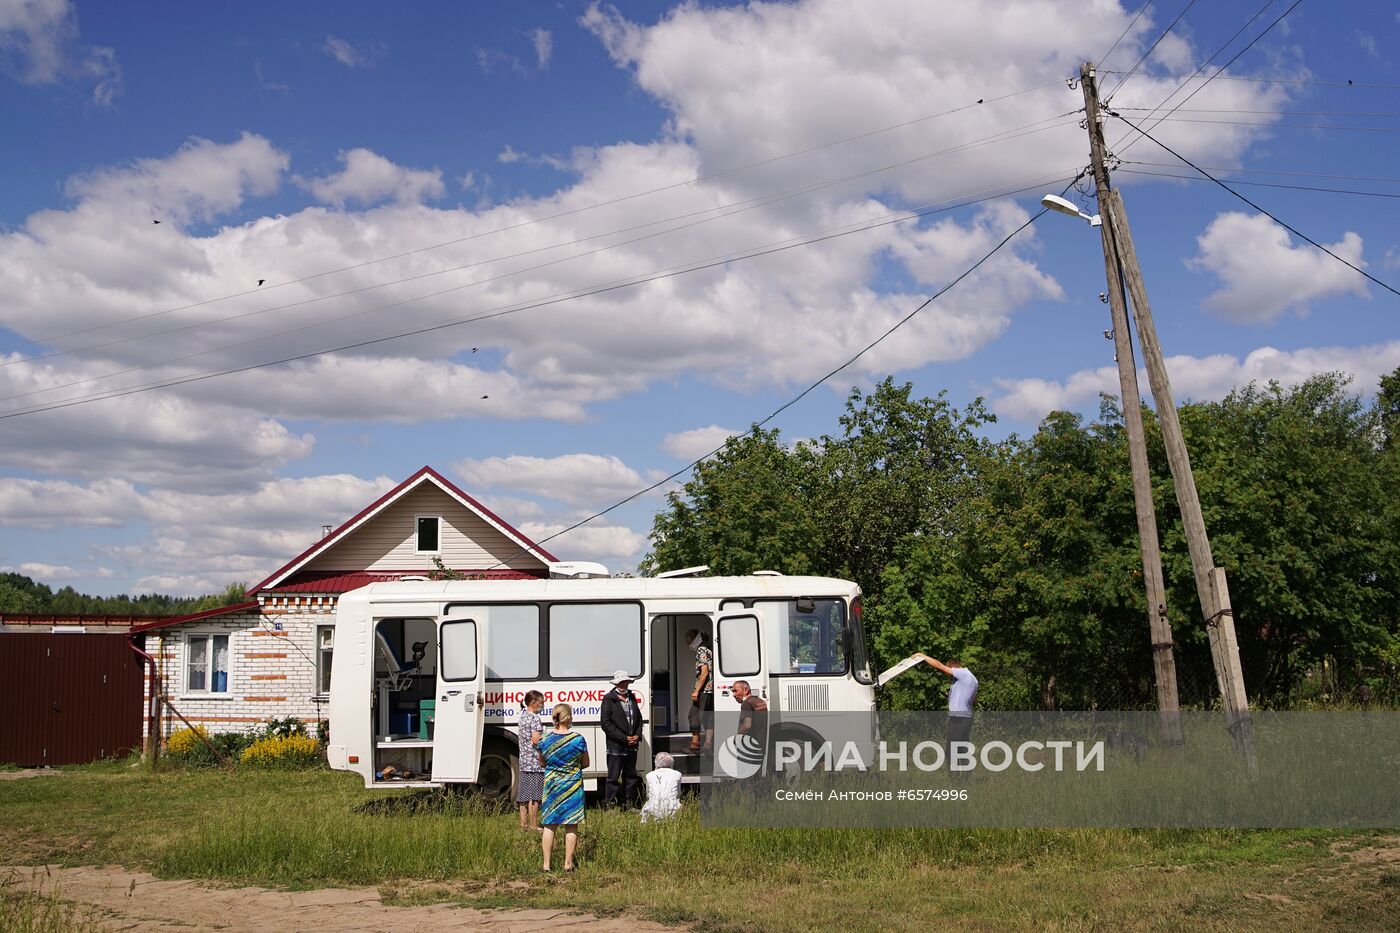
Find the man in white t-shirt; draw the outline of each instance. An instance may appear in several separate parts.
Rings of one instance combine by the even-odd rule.
[[[950,753],[954,742],[969,742],[973,719],[973,711],[978,688],[978,679],[956,659],[950,659],[946,664],[921,653],[920,657],[930,665],[953,678],[948,697],[949,708],[947,730],[947,739]]]

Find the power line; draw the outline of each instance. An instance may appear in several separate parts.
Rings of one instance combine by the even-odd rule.
[[[958,276],[911,311],[848,359],[814,382],[743,432],[728,439],[723,443],[660,480],[536,542],[535,545],[542,545],[602,517],[674,480],[724,449],[731,439],[740,439],[755,433],[830,379],[848,368],[926,308],[978,269],[1015,237],[1034,223],[1048,211],[1042,208]],[[516,554],[499,560],[491,569],[502,566],[520,554]],[[1061,196],[1083,175],[1083,171],[1062,190]]]
[[[1239,174],[1258,174],[1291,177],[1308,177],[1338,180],[1400,183],[1400,177],[1342,175],[1316,172],[1252,169],[1239,167],[1203,166],[1209,171],[1233,172]],[[1175,167],[1178,163],[1169,163],[1135,160],[1119,160],[1121,164],[1163,167]]]
[[[1379,89],[1400,89],[1400,84],[1323,80],[1277,78],[1248,76],[1237,76],[1217,74],[1211,76],[1206,80],[1225,80],[1332,87]],[[1153,73],[1143,72],[1142,77],[1161,78],[1195,78],[1197,74],[1175,73]],[[1123,74],[1119,71],[1104,70],[1105,74]]]
[[[1232,184],[1261,187],[1363,196],[1391,199],[1400,199],[1400,193],[1389,193],[1337,188],[1251,181],[1236,179],[1227,179]],[[1195,181],[1206,181],[1211,179],[1191,175],[1130,169],[1119,169],[1119,171],[1142,176],[1164,177]]]
[[[1179,160],[1242,201],[1280,225],[1290,232],[1301,238],[1381,287],[1400,297],[1400,291],[1338,255],[1326,246],[1303,233],[1254,202],[1151,135],[1145,130],[1135,125],[1117,112],[1109,110],[1109,114],[1121,120]]]
[[[559,294],[538,301],[497,309],[486,313],[393,334],[271,360],[109,391],[33,407],[0,413],[0,420],[68,408],[87,403],[136,394],[284,364],[439,331],[453,327],[617,290],[775,253],[937,213],[976,203],[1043,187],[1043,182],[1015,190],[929,211],[908,213],[889,219],[850,225],[832,232],[804,239],[796,238],[753,251],[731,254],[698,263],[625,279],[585,290]]]
[[[1146,11],[1150,4],[1145,3],[1115,40],[1108,50],[1097,60],[1101,62],[1106,62],[1111,54],[1116,49],[1123,39]]]
[[[1381,127],[1312,123],[1230,120],[1213,120],[1207,119],[1164,116],[1156,120],[1157,125],[1163,122],[1183,122],[1188,123],[1267,127],[1272,128],[1321,129],[1341,131],[1387,133],[1400,132],[1400,127]]]
[[[713,216],[558,259],[454,287],[466,288],[533,271],[725,218],[737,214],[931,159],[1056,128],[1063,123],[1032,129],[1078,112],[1072,111],[992,134],[985,137],[865,171],[779,192],[699,210],[532,249],[346,290],[326,295],[316,296],[226,316],[76,347],[0,362],[0,368],[22,362],[31,362],[116,346],[131,342],[200,328],[364,293],[391,286],[421,280],[602,238],[706,214]],[[282,332],[244,342],[254,342],[287,333]],[[403,302],[396,302],[383,308],[399,307]],[[425,298],[443,294],[437,291]],[[342,318],[330,318],[325,324]]]
[[[827,187],[903,164],[898,162],[893,166],[888,166],[857,175],[847,176],[836,181],[810,186],[806,189],[794,189],[794,192],[737,210],[713,217],[707,218],[676,226],[658,234],[651,234],[550,261],[533,266],[442,289],[422,295],[416,296],[344,315],[338,315],[328,319],[313,322],[297,327],[281,331],[227,344],[174,358],[140,365],[100,375],[48,386],[35,390],[3,397],[0,401],[5,401],[32,396],[75,386],[88,384],[108,378],[151,369],[172,363],[200,357],[223,350],[227,350],[297,333],[338,322],[360,317],[412,303],[492,282],[503,278],[507,278],[592,255],[597,253],[627,245],[659,235],[725,218],[756,207],[767,206],[778,201],[823,187]],[[950,148],[928,156],[922,156],[906,161],[912,163],[940,154],[971,148],[991,142],[1003,141],[1029,134],[1017,132],[1013,130],[997,134],[993,137],[956,147]],[[0,363],[0,368],[9,365],[38,360],[80,351],[76,350],[64,351],[28,359],[19,359]],[[83,348],[90,349],[109,346],[142,338],[132,337]],[[235,319],[263,313],[274,308],[250,312],[234,316]],[[189,329],[198,325],[191,324],[180,328],[174,328],[163,333]],[[295,304],[305,304],[335,296],[323,296],[322,298],[310,299]],[[354,290],[348,294],[370,290],[378,285]],[[1052,126],[1030,132],[1056,128]],[[411,278],[422,278],[430,274],[425,274]],[[905,217],[908,212],[904,212],[897,216]],[[216,321],[205,324],[219,323]],[[983,192],[973,192],[978,195]],[[982,189],[985,191],[994,189]]]
[[[1248,43],[1238,51],[1208,79],[1197,87],[1162,118],[1153,124],[1154,128],[1181,108],[1209,85],[1214,78],[1219,76],[1266,35],[1282,22],[1303,0],[1295,0],[1287,9]],[[1272,5],[1273,0],[1266,0],[1265,4],[1238,30],[1197,69],[1197,74]],[[1189,83],[1189,79],[1179,87],[1172,91],[1159,107],[1164,105]],[[1136,138],[1120,148],[1120,154],[1125,152],[1135,144]]]
[[[498,234],[663,192],[690,186],[836,146],[893,131],[1058,85],[1060,80],[1056,80],[910,120],[708,174],[694,178],[527,220],[486,231],[283,281],[270,283],[260,287],[206,299],[184,305],[29,340],[30,344],[45,343],[145,319],[179,312],[227,300],[297,284]],[[5,354],[21,348],[13,346],[0,351]]]
[[[1190,9],[1194,6],[1197,0],[1189,0],[1185,7],[1180,11],[1176,17],[1162,32],[1157,38],[1142,54],[1132,67],[1105,100],[1106,105],[1112,98],[1132,77],[1145,60],[1176,26]]]
[[[1362,117],[1400,117],[1400,111],[1323,111],[1289,110],[1283,112],[1290,116],[1297,115]],[[1168,113],[1210,113],[1258,115],[1274,115],[1282,112],[1278,110],[1272,110],[1213,108],[1185,108],[1178,106]],[[1144,111],[1150,114],[1160,110],[1162,105],[1154,107],[1117,107],[1118,111]]]

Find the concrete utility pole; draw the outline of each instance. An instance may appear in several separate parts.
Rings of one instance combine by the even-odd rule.
[[[1129,451],[1133,491],[1139,536],[1162,741],[1169,746],[1183,744],[1179,709],[1179,697],[1173,650],[1173,636],[1167,608],[1158,532],[1136,370],[1121,271],[1109,218],[1104,216],[1100,229],[1103,247],[1114,344]],[[1104,160],[1105,147],[1100,122],[1090,119],[1087,123],[1090,137],[1093,172],[1101,206],[1110,187]],[[1096,89],[1092,77],[1081,80],[1087,113],[1097,113]]]
[[[1188,454],[1181,431],[1163,357],[1121,197],[1109,187],[1094,64],[1088,62],[1081,67],[1081,79],[1103,230],[1107,268],[1121,269],[1132,303],[1133,314],[1156,406],[1189,549],[1201,609],[1208,629],[1214,667],[1225,708],[1228,727],[1237,747],[1245,753],[1252,771],[1255,765],[1251,720],[1239,657],[1233,615],[1223,568],[1215,568]],[[1121,297],[1110,273],[1110,293]]]

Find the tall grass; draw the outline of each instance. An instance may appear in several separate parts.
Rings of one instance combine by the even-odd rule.
[[[58,888],[47,885],[34,892],[30,890],[12,872],[8,876],[0,876],[0,929],[8,933],[86,933],[98,930],[99,926],[84,919],[73,905],[66,903],[60,898]]]
[[[1269,903],[1240,900],[1241,884],[1271,891],[1330,858],[1329,843],[1358,836],[1324,832],[1219,830],[706,829],[692,801],[675,820],[641,825],[635,813],[587,812],[577,875],[541,878],[538,834],[518,830],[517,818],[470,795],[425,790],[366,791],[353,775],[323,771],[296,772],[183,770],[171,772],[97,768],[50,780],[10,781],[0,785],[0,840],[14,862],[115,863],[148,869],[160,876],[291,887],[375,885],[409,900],[457,898],[494,906],[555,906],[606,912],[632,908],[654,919],[694,924],[705,930],[767,927],[795,931],[838,924],[853,931],[900,927],[919,911],[962,926],[1152,927],[1155,917],[1200,913],[1199,928],[1268,927]],[[1364,920],[1377,902],[1366,887],[1354,913]],[[1400,920],[1400,903],[1384,905],[1386,920]],[[1318,909],[1296,915],[1316,920]],[[1305,895],[1289,881],[1290,896]]]

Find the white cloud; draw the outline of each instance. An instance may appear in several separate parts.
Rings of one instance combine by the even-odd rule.
[[[297,435],[275,420],[227,406],[213,392],[207,405],[175,394],[161,393],[118,398],[37,415],[0,420],[0,465],[42,472],[93,478],[109,476],[182,488],[193,486],[241,486],[266,478],[273,469],[310,454],[316,440],[312,434]],[[1,357],[0,394],[7,396],[33,391],[55,383],[66,370],[22,361],[15,355]],[[49,395],[16,401],[48,400]]]
[[[1060,77],[1114,40],[1131,16],[1112,4],[1090,17],[1072,0],[1008,0],[994,16],[965,0],[939,0],[935,8],[811,1],[721,9],[682,6],[651,27],[593,8],[585,18],[618,62],[669,115],[658,139],[574,150],[563,163],[574,177],[555,192],[469,208],[424,205],[446,191],[440,171],[405,168],[365,148],[346,152],[342,171],[301,183],[327,205],[258,217],[249,199],[276,193],[290,166],[287,154],[251,133],[230,144],[193,140],[176,153],[74,178],[69,209],[40,211],[0,235],[0,293],[7,296],[6,327],[26,339],[102,327],[47,347],[86,351],[0,368],[0,396],[49,389],[38,401],[252,365],[453,321],[470,323],[326,357],[0,423],[0,464],[90,478],[103,469],[132,481],[192,489],[228,484],[245,490],[311,450],[315,437],[285,427],[292,420],[585,419],[591,405],[692,375],[737,389],[787,389],[829,369],[883,331],[1026,218],[1022,206],[997,201],[974,213],[875,230],[766,257],[498,316],[484,317],[700,261],[887,217],[909,203],[930,204],[1079,167],[1084,142],[1075,117],[1045,133],[861,177],[873,165],[907,161],[1074,108]],[[976,354],[1012,326],[1019,307],[1062,293],[1038,265],[1033,228],[842,377],[858,380]],[[748,171],[694,181],[713,172],[924,115],[934,107],[909,99],[911,84],[945,106],[988,96],[989,105]],[[1171,145],[1238,155],[1259,128],[1175,123],[1161,132]],[[1278,86],[1219,81],[1196,97],[1199,106],[1269,111],[1284,100]],[[1118,100],[1156,104],[1175,79],[1134,78]],[[835,179],[851,180],[781,201],[750,200]],[[881,275],[891,267],[914,286],[891,292]],[[1140,53],[1152,34],[1140,28],[1124,42]],[[1040,90],[995,102],[992,94],[1051,83]],[[218,229],[190,232],[183,225],[229,217]],[[137,323],[118,322],[170,309],[182,310]],[[133,372],[60,390],[62,383]]]
[[[1400,340],[1358,347],[1320,347],[1286,351],[1264,346],[1241,358],[1222,353],[1206,357],[1174,356],[1165,360],[1176,402],[1220,400],[1233,388],[1253,382],[1264,384],[1274,379],[1284,386],[1297,384],[1318,373],[1339,371],[1351,374],[1355,392],[1373,393],[1380,377],[1400,368]],[[1116,366],[1075,372],[1061,381],[1038,379],[997,379],[1002,392],[990,405],[999,414],[1035,422],[1053,409],[1075,410],[1091,406],[1100,393],[1120,395]],[[1139,387],[1145,397],[1150,393],[1145,370],[1138,373]]]
[[[41,582],[72,580],[88,576],[89,572],[80,570],[66,565],[59,565],[37,562],[26,562],[15,566],[0,567],[0,572],[16,573],[24,575]]]
[[[326,38],[322,48],[325,53],[348,68],[372,68],[387,56],[388,48],[383,42],[375,40],[352,41],[331,35]]]
[[[37,480],[3,476],[0,480],[0,526],[45,529],[68,527],[118,527],[141,516],[143,505],[141,497],[131,483],[116,479],[97,480],[87,486],[58,480]]]
[[[1374,35],[1357,30],[1354,35],[1357,46],[1371,58],[1378,61],[1380,58],[1377,41]]]
[[[507,144],[497,156],[497,161],[504,164],[510,164],[520,161],[525,158],[525,155],[515,150],[511,145]]]
[[[338,155],[345,168],[341,172],[315,179],[297,179],[298,183],[322,203],[343,206],[348,200],[367,205],[389,200],[405,204],[441,197],[445,191],[441,170],[435,168],[430,170],[412,169],[400,166],[368,149],[357,148]]]
[[[465,458],[454,465],[453,470],[469,487],[491,487],[521,491],[574,505],[599,507],[631,494],[647,485],[639,474],[616,457],[584,453],[576,453],[547,458],[518,455],[480,459]]]
[[[577,560],[590,560],[610,564],[634,566],[648,547],[647,537],[625,526],[591,523],[550,540],[544,547],[564,561]],[[559,523],[528,522],[518,527],[532,541],[540,542],[569,526]],[[623,566],[608,566],[614,573]]]
[[[691,461],[706,454],[723,444],[728,437],[742,432],[712,424],[705,427],[669,434],[663,438],[660,445],[662,450],[679,460]]]
[[[244,132],[234,143],[221,144],[193,136],[173,155],[163,159],[141,159],[128,166],[104,169],[70,178],[64,188],[67,195],[80,201],[76,212],[45,211],[31,216],[25,226],[37,236],[46,238],[77,221],[87,222],[84,226],[95,227],[93,221],[113,219],[120,211],[123,225],[147,222],[147,218],[169,221],[209,220],[242,204],[246,197],[267,195],[276,191],[289,158],[263,137]],[[122,229],[123,237],[134,232]]]
[[[542,28],[536,28],[529,35],[535,50],[537,66],[542,71],[547,69],[552,55],[553,45],[553,37],[551,32]]]
[[[46,85],[69,81],[91,83],[93,102],[102,107],[109,107],[123,91],[122,71],[112,48],[82,45],[78,41],[78,26],[75,8],[66,0],[0,0],[0,69],[25,84]]]
[[[149,523],[151,534],[135,544],[97,547],[97,555],[140,574],[132,589],[191,594],[215,592],[233,582],[254,583],[319,539],[322,524],[340,524],[395,485],[387,476],[368,480],[343,473],[292,479],[271,480],[241,492],[181,492],[163,488],[144,493],[132,491],[122,500],[129,506],[117,524],[139,521]],[[40,516],[45,521],[66,523],[74,509],[65,509],[64,500],[104,496],[110,491],[99,480],[86,488],[49,482],[43,490],[48,511]],[[4,502],[5,486],[0,483],[0,502]]]
[[[1186,262],[1190,269],[1215,273],[1224,287],[1207,297],[1204,305],[1234,320],[1264,323],[1272,320],[1291,308],[1305,315],[1308,303],[1318,298],[1349,293],[1364,297],[1368,294],[1363,276],[1309,244],[1292,245],[1287,230],[1266,216],[1229,212],[1218,215],[1197,239],[1199,254]],[[1339,242],[1327,246],[1332,252],[1363,269],[1361,236],[1349,230]]]

